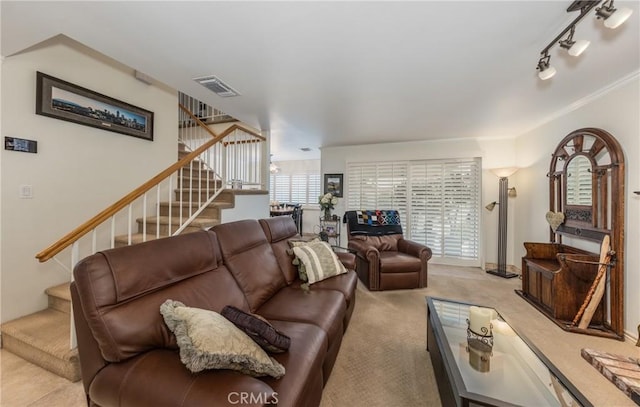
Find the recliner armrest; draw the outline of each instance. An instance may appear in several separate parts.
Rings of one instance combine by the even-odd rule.
[[[348,250],[350,250],[363,257],[364,257],[366,251],[369,246],[365,241],[361,240],[349,240],[347,246]]]
[[[428,261],[432,256],[432,252],[430,248],[425,245],[409,240],[402,238],[398,240],[398,251],[417,257],[424,261]]]

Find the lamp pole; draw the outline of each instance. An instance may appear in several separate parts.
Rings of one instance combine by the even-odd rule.
[[[518,276],[518,274],[506,271],[507,234],[508,206],[508,178],[503,176],[499,180],[499,201],[498,238],[498,262],[496,270],[487,270],[488,273],[505,278],[512,278]]]

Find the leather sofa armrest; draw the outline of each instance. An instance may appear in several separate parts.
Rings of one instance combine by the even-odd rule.
[[[420,258],[423,261],[428,261],[432,256],[432,252],[430,248],[424,245],[410,240],[404,239],[398,239],[398,251],[402,252],[409,255]]]

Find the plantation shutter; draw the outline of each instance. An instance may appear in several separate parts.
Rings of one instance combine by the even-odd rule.
[[[291,199],[287,202],[296,203],[307,203],[307,174],[293,174],[291,177]]]
[[[290,198],[290,176],[286,174],[275,174],[275,184],[273,184],[275,187],[275,200],[281,202],[289,202]]]
[[[320,193],[320,174],[317,173],[313,174],[271,174],[270,179],[270,200],[285,203],[316,204]]]
[[[407,238],[426,245],[431,248],[434,258],[440,258],[445,263],[472,265],[479,265],[481,159],[472,159],[456,160],[430,160],[376,163],[350,163],[347,167],[347,209],[396,209],[400,211],[404,233]]]
[[[348,166],[347,177],[347,208],[352,210],[369,209],[395,209],[399,211],[401,224],[406,224],[408,194],[407,163],[371,163],[367,164],[353,163]]]
[[[308,198],[306,203],[311,204],[318,204],[318,198],[321,193],[321,189],[320,174],[308,174],[308,183],[307,187],[308,191]]]

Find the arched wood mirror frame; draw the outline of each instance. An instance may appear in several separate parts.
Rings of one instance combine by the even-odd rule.
[[[609,331],[619,338],[624,338],[624,223],[625,181],[624,156],[621,146],[613,136],[604,130],[595,128],[582,128],[572,132],[559,143],[552,156],[549,173],[550,211],[563,213],[566,221],[554,231],[550,228],[550,240],[554,243],[562,243],[562,236],[601,242],[605,234],[609,236],[613,253],[607,289],[603,302],[609,315],[610,326],[603,326],[604,331]],[[589,176],[585,182],[584,174],[575,174],[585,165],[571,165],[572,161],[579,157],[586,157],[590,163]],[[581,193],[571,189],[578,185],[582,185],[582,193],[588,193],[587,182],[591,181],[590,200],[567,198]],[[568,182],[572,176],[582,177],[582,182]]]

